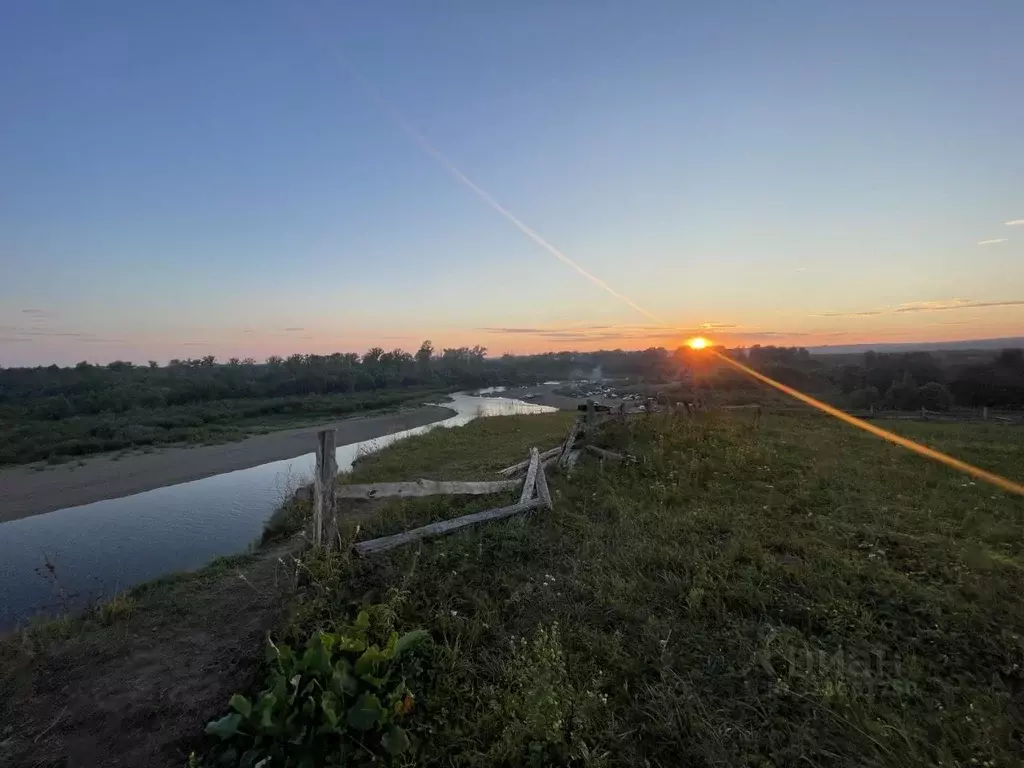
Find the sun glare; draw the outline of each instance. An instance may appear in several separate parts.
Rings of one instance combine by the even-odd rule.
[[[694,337],[687,341],[687,345],[691,348],[697,350],[704,349],[710,345],[710,341],[703,337]]]

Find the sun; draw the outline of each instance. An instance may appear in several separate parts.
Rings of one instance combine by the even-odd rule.
[[[687,344],[691,349],[698,350],[704,349],[710,345],[710,341],[703,337],[695,337],[688,340]]]

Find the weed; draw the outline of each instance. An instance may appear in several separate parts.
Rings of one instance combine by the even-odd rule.
[[[96,615],[101,624],[109,625],[129,618],[137,607],[137,600],[133,595],[127,592],[120,592],[99,603],[96,608]]]
[[[414,650],[430,637],[422,629],[401,635],[392,631],[384,640],[374,629],[369,611],[363,610],[349,627],[335,633],[314,632],[301,653],[282,643],[276,644],[268,639],[268,660],[272,671],[262,691],[253,700],[236,693],[229,702],[232,712],[206,725],[206,733],[219,739],[223,745],[213,750],[219,765],[328,766],[377,761],[376,755],[400,755],[409,749],[412,741],[401,724],[414,709],[416,698],[408,683],[417,676],[420,666]]]

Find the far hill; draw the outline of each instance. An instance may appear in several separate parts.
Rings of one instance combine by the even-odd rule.
[[[1007,348],[1024,348],[1024,337],[999,338],[953,341],[928,342],[876,343],[845,345],[831,345],[812,347],[807,348],[812,355],[845,354],[865,352],[871,350],[882,352],[906,352],[952,350],[997,350]]]

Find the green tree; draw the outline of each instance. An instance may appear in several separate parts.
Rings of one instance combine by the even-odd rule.
[[[853,391],[849,396],[849,403],[852,408],[861,409],[865,409],[880,402],[882,398],[878,389],[872,386],[868,386]]]
[[[419,349],[415,354],[415,358],[422,374],[429,374],[434,351],[431,340],[424,340]]]
[[[930,410],[939,411],[944,411],[949,410],[952,405],[953,399],[951,394],[945,386],[936,382],[930,382],[920,387],[917,393],[917,399],[920,406]]]
[[[898,410],[912,410],[916,407],[918,389],[912,377],[909,372],[905,372],[901,380],[893,383],[888,390],[886,394],[886,402],[889,406]]]

